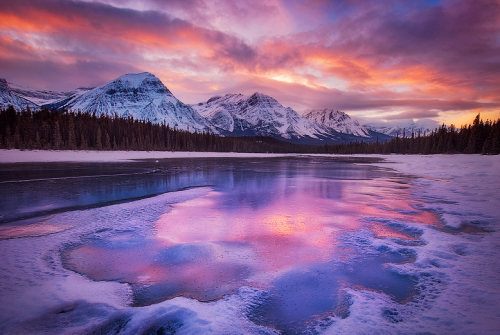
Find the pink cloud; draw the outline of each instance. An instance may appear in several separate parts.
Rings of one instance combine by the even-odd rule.
[[[386,0],[375,2],[364,0],[302,2],[214,0],[123,2],[112,0],[97,2],[53,0],[46,1],[20,0],[15,2],[0,2],[0,76],[22,84],[55,89],[102,83],[126,72],[149,71],[157,74],[181,99],[185,97],[190,102],[205,100],[213,94],[264,92],[299,110],[312,107],[322,108],[331,107],[353,112],[397,110],[399,117],[439,116],[445,113],[486,110],[499,116],[500,84],[500,3],[490,0],[452,0],[424,2]]]

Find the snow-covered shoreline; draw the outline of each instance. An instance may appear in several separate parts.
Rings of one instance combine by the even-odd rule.
[[[235,157],[233,158],[244,157],[254,158],[261,157],[273,157],[290,156],[290,154],[278,154],[219,152],[196,152],[166,151],[90,151],[76,150],[72,151],[66,150],[38,150],[0,149],[0,163],[17,163],[40,162],[114,162],[141,159],[185,158],[224,158]]]
[[[427,174],[432,174],[439,171],[434,171],[436,167],[441,165],[429,164],[437,159],[440,162],[460,162],[468,164],[474,162],[481,164],[484,163],[493,167],[500,167],[500,155],[496,156],[468,155],[461,154],[453,155],[407,155],[391,154],[387,155],[377,154],[361,154],[347,155],[325,154],[302,154],[256,153],[220,152],[197,152],[175,151],[107,151],[85,150],[38,150],[0,149],[0,163],[58,162],[114,162],[144,159],[189,158],[254,158],[277,157],[305,156],[332,157],[370,157],[385,158],[384,167],[388,164],[402,172],[418,174],[422,173]]]

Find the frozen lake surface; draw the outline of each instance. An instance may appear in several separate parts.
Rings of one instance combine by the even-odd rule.
[[[384,156],[335,157],[317,156],[185,158],[110,162],[49,162],[0,164],[0,334],[163,334],[208,333],[225,334],[376,333],[495,334],[500,330],[500,195],[500,160],[496,157],[458,155],[454,156]]]

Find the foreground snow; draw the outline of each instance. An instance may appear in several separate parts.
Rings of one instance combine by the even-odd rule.
[[[442,226],[393,219],[391,223],[419,232],[421,244],[400,245],[396,239],[376,237],[362,229],[347,233],[349,238],[369,249],[410,250],[416,255],[414,262],[392,265],[399,272],[418,276],[422,292],[409,302],[399,304],[380,292],[345,288],[350,304],[348,317],[327,316],[317,323],[317,332],[334,334],[403,333],[496,334],[500,328],[500,207],[500,172],[500,156],[457,155],[410,156],[394,155],[371,155],[358,157],[376,157],[385,159],[374,164],[382,168],[395,169],[407,176],[410,184],[399,184],[396,178],[393,187],[409,189],[414,200],[418,200],[419,208],[438,216]],[[257,325],[247,319],[246,313],[263,293],[258,289],[245,287],[217,301],[202,303],[192,299],[180,297],[149,306],[131,308],[130,286],[110,281],[93,281],[62,267],[60,252],[63,247],[97,234],[105,234],[108,227],[125,231],[131,226],[146,227],[165,211],[165,204],[181,203],[202,198],[211,190],[206,187],[159,195],[152,198],[85,211],[61,213],[47,220],[45,228],[53,233],[40,236],[36,244],[28,238],[7,239],[0,242],[0,257],[4,260],[0,266],[0,305],[3,316],[0,326],[18,333],[84,333],[97,324],[101,333],[149,333],[157,323],[169,321],[181,333],[275,333],[275,329]],[[136,159],[214,157],[268,157],[281,155],[223,153],[157,152],[119,152],[35,151],[1,150],[0,162],[85,161],[116,161]],[[26,321],[26,315],[42,315],[38,318]]]
[[[376,165],[398,170],[413,177],[414,198],[423,201],[422,208],[439,215],[446,231],[439,231],[433,226],[405,224],[423,231],[422,238],[426,244],[415,248],[418,256],[414,264],[404,267],[409,271],[425,272],[434,277],[435,293],[428,301],[417,301],[402,305],[391,303],[387,298],[372,292],[351,290],[353,301],[348,319],[335,319],[326,333],[390,333],[497,334],[500,327],[500,263],[498,259],[500,252],[500,183],[500,156],[458,155],[409,156],[392,155],[387,157],[387,161]],[[485,230],[476,234],[464,233],[468,227],[481,227]],[[388,317],[394,319],[394,323],[384,322]],[[373,244],[382,244],[374,239]],[[389,311],[386,306],[393,304]]]

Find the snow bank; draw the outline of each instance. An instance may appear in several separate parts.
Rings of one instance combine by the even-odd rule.
[[[286,156],[286,154],[271,154],[249,153],[235,153],[231,152],[227,153],[213,152],[182,152],[178,151],[174,152],[166,151],[68,151],[64,150],[60,151],[46,150],[22,150],[14,149],[10,150],[0,149],[0,163],[40,162],[107,162],[128,161],[140,159],[188,158],[214,158],[212,157],[222,158],[235,157],[233,158],[244,157],[254,158],[263,157],[275,157]]]

